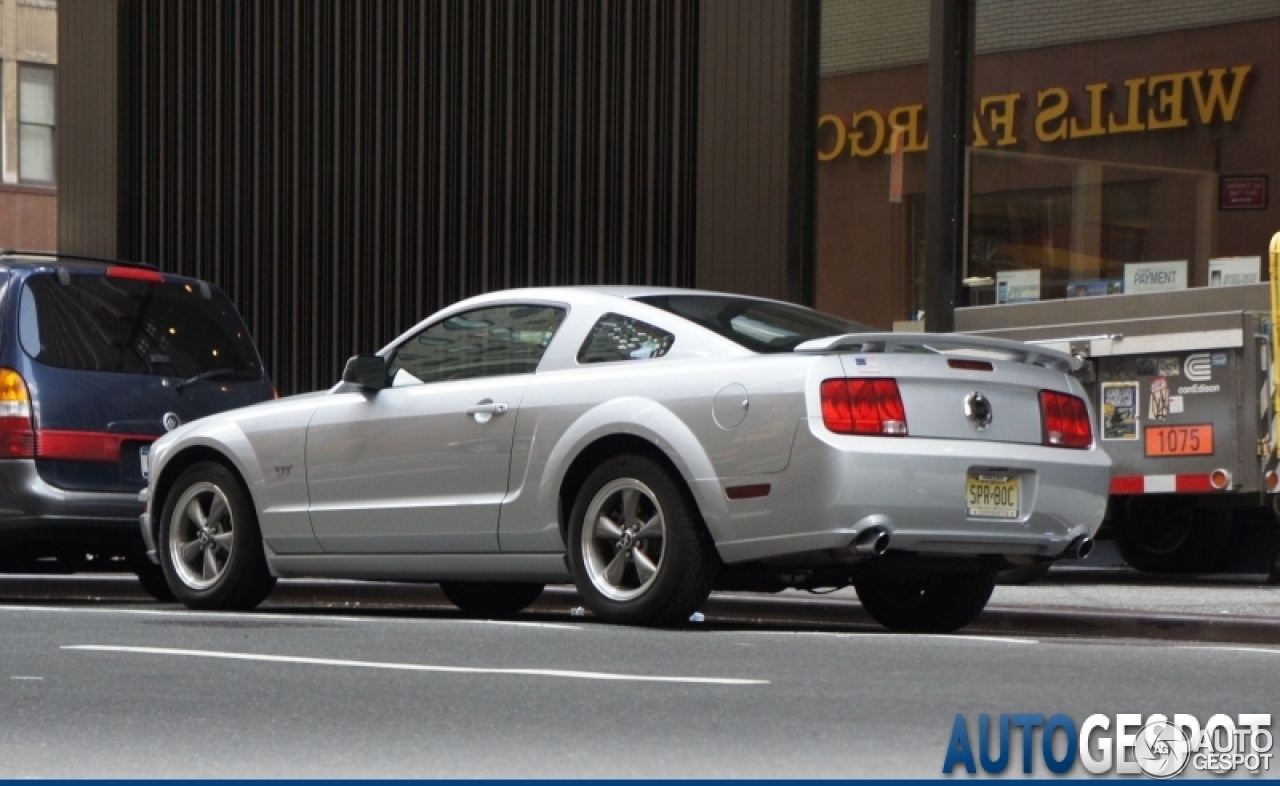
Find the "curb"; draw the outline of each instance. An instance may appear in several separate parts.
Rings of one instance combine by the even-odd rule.
[[[1130,639],[1276,646],[1280,641],[1280,618],[1238,615],[1214,615],[1055,607],[1035,608],[994,603],[960,634]],[[828,598],[794,594],[713,593],[703,608],[705,626],[727,629],[748,625],[782,630],[813,629],[873,633],[885,631],[860,606],[851,592]],[[343,582],[292,580],[279,586],[264,608],[275,611],[322,608],[333,612],[357,609],[373,613],[458,613],[436,586],[386,582]],[[0,601],[95,603],[134,603],[148,599],[129,575],[74,576],[0,576]],[[526,614],[560,622],[582,603],[572,586],[550,586]]]
[[[1274,645],[1280,642],[1280,619],[1233,615],[1215,616],[1207,615],[1053,608],[1035,609],[1003,605],[990,605],[976,621],[959,632],[965,634],[1031,635],[1066,637],[1125,638],[1195,642]],[[797,622],[837,629],[883,631],[853,598],[824,600],[804,597],[719,593],[709,599],[703,610],[708,623],[723,625],[749,623],[771,627],[794,627]],[[578,603],[576,592],[569,588],[549,587],[534,609],[562,613]]]

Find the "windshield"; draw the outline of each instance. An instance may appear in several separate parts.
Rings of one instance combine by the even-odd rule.
[[[843,334],[877,332],[874,328],[792,304],[721,295],[661,295],[640,297],[636,300],[677,315],[713,331],[755,352],[766,353],[789,352],[801,343],[814,339]]]
[[[188,378],[215,370],[257,379],[262,373],[246,329],[231,303],[215,289],[207,300],[196,286],[179,282],[155,283],[87,274],[71,274],[69,284],[61,284],[53,274],[34,274],[26,280],[20,307],[20,339],[25,352],[45,365],[74,369]]]

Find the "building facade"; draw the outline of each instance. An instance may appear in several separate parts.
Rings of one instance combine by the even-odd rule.
[[[57,247],[57,211],[56,100],[58,51],[57,42],[57,0],[0,0],[0,121],[3,129],[0,156],[0,247],[51,251]]]
[[[807,301],[812,258],[813,135],[816,100],[817,0],[545,0],[359,0],[186,0],[180,3],[135,0],[63,0],[59,20],[64,59],[59,107],[66,121],[58,142],[62,171],[61,250],[135,259],[213,281],[228,291],[245,315],[281,391],[296,392],[329,386],[351,354],[374,351],[428,313],[459,298],[499,288],[544,284],[613,283],[701,286]]]

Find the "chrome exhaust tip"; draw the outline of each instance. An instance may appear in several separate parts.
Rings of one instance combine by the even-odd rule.
[[[1060,559],[1085,559],[1091,554],[1094,547],[1094,541],[1089,537],[1085,535],[1081,535],[1074,539],[1067,547],[1060,556]]]
[[[883,527],[873,526],[863,531],[856,536],[852,544],[852,548],[856,553],[877,556],[881,555],[887,550],[890,540],[890,532]]]

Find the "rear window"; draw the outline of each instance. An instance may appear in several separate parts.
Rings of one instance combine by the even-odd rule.
[[[34,274],[26,279],[20,306],[20,340],[25,351],[38,362],[56,367],[94,371],[188,377],[215,371],[252,380],[262,374],[247,331],[231,303],[215,289],[207,300],[196,285],[177,282],[156,283],[88,274],[73,274],[65,285],[54,274]]]
[[[752,351],[763,353],[789,352],[801,343],[814,339],[851,333],[877,332],[874,328],[792,304],[716,295],[662,295],[639,297],[639,301],[682,317],[727,338]]]

